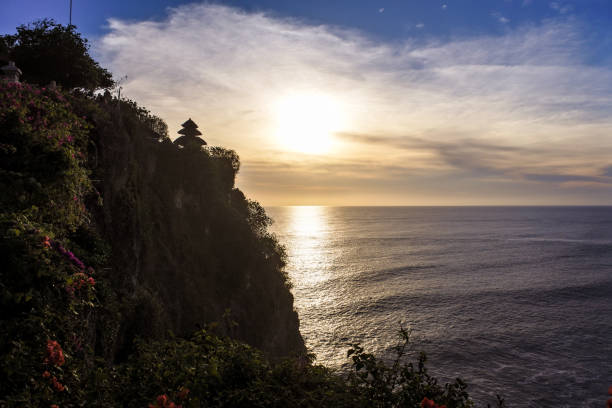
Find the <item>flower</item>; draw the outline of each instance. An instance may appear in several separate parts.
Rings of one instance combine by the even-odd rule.
[[[87,280],[87,281],[91,286],[95,285],[95,281],[93,277],[89,277]]]
[[[49,237],[47,236],[45,236],[43,242],[43,246],[46,248],[50,248],[51,246],[51,242]]]
[[[164,394],[157,397],[157,403],[162,407],[164,407],[167,403],[169,399],[168,398],[166,394]]]
[[[177,405],[169,399],[167,395],[163,394],[164,395],[159,395],[156,400],[156,404],[149,404],[149,408],[179,408],[183,407],[181,405]]]
[[[50,408],[58,408],[60,407],[56,404],[52,404],[51,406],[50,404]]]
[[[45,378],[49,378],[50,376],[50,375],[49,371],[45,371],[42,373],[42,377]]]
[[[65,389],[64,385],[63,385],[59,382],[55,376],[52,379],[52,384],[53,388],[60,392],[64,391]]]
[[[446,408],[446,406],[445,405],[439,406],[432,400],[426,397],[425,396],[421,403],[421,408]]]
[[[58,342],[54,340],[47,340],[46,352],[46,356],[43,363],[50,364],[48,363],[55,365],[60,366],[64,364],[65,360],[62,348]]]

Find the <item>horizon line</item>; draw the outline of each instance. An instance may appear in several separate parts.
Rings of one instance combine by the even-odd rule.
[[[417,208],[432,207],[490,207],[497,207],[501,208],[514,207],[539,207],[546,208],[557,207],[561,208],[578,207],[612,207],[612,204],[574,204],[564,205],[554,204],[556,205],[540,204],[531,205],[527,204],[510,204],[506,205],[500,204],[488,205],[470,204],[448,205],[339,205],[299,204],[297,205],[261,205],[265,208],[297,207],[329,207],[342,208],[347,207],[362,208],[366,207],[371,208],[396,208],[413,207]]]

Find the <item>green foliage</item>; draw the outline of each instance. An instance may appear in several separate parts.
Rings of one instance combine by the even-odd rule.
[[[96,291],[102,284],[96,283],[93,270],[106,261],[104,246],[89,225],[90,219],[84,204],[93,190],[86,170],[89,124],[74,114],[72,107],[74,96],[52,90],[17,84],[0,84],[0,189],[4,192],[0,197],[0,256],[3,260],[3,267],[0,271],[0,352],[5,363],[0,370],[0,405],[38,406],[41,401],[71,401],[85,366],[80,357],[85,356],[91,330],[91,316],[98,303]],[[61,364],[51,362],[45,348],[49,341],[57,342],[62,354]]]
[[[365,394],[368,400],[372,402],[372,407],[417,407],[425,397],[432,400],[439,405],[444,405],[448,408],[469,408],[474,406],[466,391],[467,386],[459,377],[454,382],[441,387],[436,379],[428,374],[425,364],[426,358],[425,353],[420,353],[416,366],[411,362],[405,362],[406,355],[409,344],[409,333],[403,326],[400,330],[400,342],[394,347],[395,358],[391,365],[387,365],[384,361],[367,352],[358,344],[353,344],[346,355],[352,359],[353,369],[349,377],[349,383]]]
[[[164,120],[153,114],[147,109],[138,105],[137,102],[129,99],[123,99],[114,102],[120,104],[122,110],[128,112],[138,121],[143,125],[148,128],[156,134],[160,140],[169,140],[168,133],[168,127]]]
[[[84,166],[87,141],[88,124],[73,113],[68,95],[52,90],[35,88],[27,85],[1,83],[0,88],[0,160],[0,188],[4,192],[0,197],[0,205],[4,208],[10,208],[16,211],[27,213],[32,221],[45,221],[63,229],[73,230],[85,221],[87,216],[83,203],[84,198],[91,190],[91,185]]]
[[[64,26],[49,19],[43,19],[28,25],[18,26],[16,34],[1,36],[0,43],[9,56],[23,72],[23,80],[29,83],[45,86],[53,80],[67,89],[80,88],[91,90],[113,87],[112,75],[91,58],[88,52],[89,47],[86,39],[82,38],[73,25]]]
[[[134,352],[125,363],[108,367],[100,359],[80,389],[79,402],[92,406],[110,406],[139,407],[152,405],[161,398],[188,407],[350,407],[360,408],[381,407],[387,408],[400,407],[418,408],[425,397],[446,408],[474,407],[466,391],[467,386],[459,379],[442,387],[427,372],[424,355],[419,356],[416,369],[412,363],[401,363],[408,340],[406,333],[402,332],[402,340],[396,351],[396,360],[390,365],[365,352],[356,344],[348,351],[353,363],[348,377],[333,372],[321,365],[315,365],[306,357],[270,363],[259,351],[243,343],[217,336],[206,330],[201,330],[186,338],[171,338],[164,340],[137,340]],[[503,400],[499,399],[497,407],[504,407]]]

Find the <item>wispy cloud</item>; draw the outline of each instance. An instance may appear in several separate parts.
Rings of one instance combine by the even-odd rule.
[[[488,194],[482,180],[496,178],[505,183],[510,182],[532,194],[545,194],[526,187],[534,183],[561,185],[568,180],[541,175],[568,175],[599,178],[610,163],[612,120],[612,68],[589,65],[583,55],[584,37],[576,21],[554,20],[507,30],[503,35],[461,39],[448,42],[415,43],[408,39],[402,44],[376,43],[360,32],[332,27],[314,26],[298,21],[211,4],[196,4],[170,9],[168,18],[161,21],[109,21],[110,32],[95,45],[103,64],[119,75],[129,74],[125,92],[165,118],[174,132],[189,115],[200,124],[207,142],[237,149],[245,164],[242,177],[247,190],[257,183],[248,169],[262,173],[267,165],[280,185],[299,185],[307,196],[316,181],[302,172],[313,174],[324,164],[337,167],[326,175],[326,185],[345,186],[375,176],[379,185],[416,184],[425,173],[438,178],[438,186],[456,179],[458,170],[467,179],[461,187],[474,197]],[[275,137],[274,105],[287,94],[316,91],[333,97],[348,118],[338,133],[335,153],[322,158],[302,157],[280,151]],[[418,194],[439,194],[434,184],[420,190]],[[278,171],[278,167],[300,162],[292,171]],[[385,166],[376,166],[374,162],[384,158]]]
[[[499,22],[503,24],[506,24],[510,22],[510,20],[502,15],[502,14],[498,12],[495,12],[491,13],[492,17],[496,19]]]
[[[549,7],[554,10],[558,11],[561,14],[566,14],[572,11],[573,11],[573,6],[570,4],[564,4],[560,2],[554,1],[549,3]]]

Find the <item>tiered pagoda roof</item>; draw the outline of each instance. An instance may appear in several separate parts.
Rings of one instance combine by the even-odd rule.
[[[183,135],[174,140],[174,144],[179,145],[184,147],[188,145],[196,144],[198,146],[207,145],[206,141],[199,137],[202,133],[198,130],[198,126],[190,117],[187,121],[182,124],[182,129],[177,133]]]

